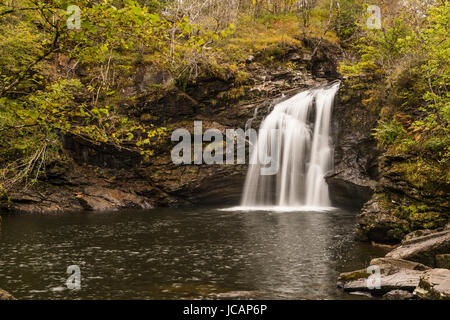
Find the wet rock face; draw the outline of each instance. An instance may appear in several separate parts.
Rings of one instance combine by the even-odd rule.
[[[378,201],[376,197],[368,202],[363,206],[362,211],[357,217],[357,220],[359,227],[357,234],[358,240],[365,241],[370,240],[381,243],[397,243],[401,241],[407,229],[407,226],[405,221],[394,216],[390,211],[390,210],[384,207],[382,202]]]
[[[124,209],[146,209],[154,207],[158,196],[164,197],[170,202],[170,197],[147,182],[130,170],[103,169],[95,166],[80,166],[73,162],[69,162],[63,167],[50,168],[46,180],[35,184],[26,191],[16,192],[10,194],[11,203],[4,209],[12,213],[53,213],[67,211],[106,211]]]
[[[120,150],[111,145],[100,143],[94,144],[90,142],[71,135],[62,135],[61,138],[62,144],[65,150],[69,152],[71,157],[79,164],[84,165],[92,165],[100,167],[113,168],[119,169],[122,168],[132,168],[138,165],[142,159],[140,154],[131,150],[125,149]]]
[[[152,202],[145,198],[129,192],[125,192],[121,190],[91,186],[84,189],[84,192],[77,195],[77,198],[85,210],[92,211],[104,211],[122,209],[149,209],[153,207]]]
[[[81,187],[69,188],[44,184],[40,186],[46,189],[36,190],[31,190],[25,193],[16,193],[11,195],[11,199],[14,203],[8,210],[13,213],[54,213],[68,211],[113,211],[123,209],[149,209],[154,207],[154,200],[149,198],[143,197],[136,194],[135,191],[127,191],[120,188],[107,188],[95,186],[85,188]]]
[[[330,191],[330,197],[332,202],[340,206],[351,208],[359,209],[368,201],[369,201],[373,192],[373,183],[362,180],[352,178],[352,172],[348,171],[347,173],[333,173],[326,176],[326,180]]]
[[[161,159],[156,163],[151,166],[139,170],[141,176],[148,181],[152,181],[152,185],[163,193],[174,198],[170,206],[187,205],[239,205],[242,191],[247,169],[247,165],[176,165],[172,163],[169,156]],[[161,199],[156,204],[161,206],[168,205],[164,203],[165,199]]]
[[[378,117],[362,105],[357,93],[348,88],[344,83],[339,92],[333,112],[332,131],[332,135],[334,146],[334,170],[327,175],[326,179],[329,186],[331,200],[337,205],[360,209],[373,195],[378,177],[378,159],[379,151],[377,150],[376,143],[372,136],[372,130],[376,125]]]
[[[371,199],[362,209],[358,218],[360,240],[372,240],[385,243],[399,243],[408,233],[426,228],[428,233],[443,228],[449,220],[448,199],[449,199],[448,186],[443,184],[441,180],[436,180],[436,176],[421,177],[427,182],[423,186],[412,180],[410,170],[417,170],[411,164],[416,163],[417,158],[399,154],[395,155],[384,154],[379,157],[379,169],[380,173],[375,192]]]

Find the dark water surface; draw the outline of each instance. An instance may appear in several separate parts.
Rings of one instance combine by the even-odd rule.
[[[354,241],[355,224],[355,214],[340,210],[329,212],[224,212],[217,209],[156,209],[152,210],[102,213],[72,213],[52,215],[14,215],[4,216],[0,236],[0,288],[7,290],[19,299],[169,299],[192,298],[321,299],[348,299],[353,297],[342,293],[336,287],[336,280],[339,272],[365,267],[371,258],[384,255],[384,250]],[[66,271],[69,265],[79,265],[81,270],[81,289],[77,291],[66,289],[66,280],[69,276]]]

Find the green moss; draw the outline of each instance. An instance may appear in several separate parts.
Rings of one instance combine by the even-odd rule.
[[[432,212],[420,212],[412,213],[409,217],[410,222],[411,220],[412,225],[412,229],[434,229],[443,226],[446,222],[444,217],[442,217],[440,213],[431,211]]]
[[[441,297],[440,293],[435,290],[434,289],[430,284],[422,279],[420,279],[419,285],[418,287],[423,289],[427,292],[426,293],[425,295],[427,299],[434,300],[440,300],[441,298]]]
[[[443,190],[443,186],[448,182],[446,181],[447,175],[447,170],[445,165],[432,160],[418,157],[414,159],[396,164],[394,170],[403,175],[405,179],[415,187],[423,189],[428,192],[433,192]]]
[[[364,270],[360,270],[352,272],[348,273],[345,273],[340,275],[340,279],[346,281],[350,281],[365,278],[367,278],[371,275]]]
[[[407,204],[399,205],[391,205],[391,210],[395,216],[401,219],[406,220],[408,224],[408,228],[407,232],[411,232],[416,230],[425,229],[435,229],[441,227],[445,225],[448,219],[444,213],[434,210],[434,206],[430,206],[421,202],[415,202]]]
[[[350,101],[352,97],[351,94],[342,94],[341,93],[340,98],[341,103],[346,103]]]

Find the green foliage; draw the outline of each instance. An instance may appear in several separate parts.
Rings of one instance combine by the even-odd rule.
[[[412,205],[402,207],[399,209],[397,215],[409,221],[411,230],[424,229],[434,229],[443,226],[445,223],[445,218],[439,213],[434,211],[430,211],[427,205],[422,204],[420,205],[410,204]]]
[[[334,17],[333,23],[333,27],[337,35],[343,44],[346,45],[346,42],[352,39],[355,35],[358,30],[358,20],[363,10],[361,3],[357,0],[347,0],[345,1],[340,1],[340,9]]]
[[[234,25],[217,32],[206,30],[201,26],[190,23],[186,17],[161,14],[163,1],[147,1],[142,5],[135,1],[111,1],[95,2],[80,0],[70,2],[81,7],[81,30],[67,30],[65,7],[70,3],[66,1],[42,2],[38,1],[19,0],[12,7],[0,4],[0,14],[5,18],[0,21],[0,137],[0,183],[5,190],[23,182],[33,183],[45,169],[48,160],[58,155],[61,135],[75,135],[94,144],[105,143],[115,145],[118,149],[129,148],[139,151],[146,159],[154,153],[153,148],[165,135],[165,127],[156,127],[149,123],[143,124],[125,115],[120,106],[127,99],[132,102],[134,97],[123,98],[123,90],[133,85],[128,80],[135,76],[136,69],[143,65],[149,66],[154,70],[163,70],[170,73],[175,78],[193,79],[201,73],[202,65],[209,55],[215,52],[210,44],[233,33]]]
[[[449,123],[450,95],[448,88],[450,81],[450,40],[448,36],[450,23],[450,5],[447,0],[428,6],[424,3],[415,2],[399,4],[399,9],[395,10],[389,7],[383,7],[383,24],[381,29],[368,30],[364,24],[364,17],[359,19],[357,34],[354,44],[356,59],[348,59],[339,67],[350,87],[364,91],[363,104],[370,108],[388,110],[381,113],[381,119],[374,135],[381,146],[393,152],[407,153],[435,159],[439,163],[448,163],[450,156]],[[405,112],[414,116],[410,119],[403,119],[399,122],[391,117]]]
[[[305,48],[305,37],[337,42],[346,50],[346,59],[339,69],[351,88],[363,91],[362,103],[375,111],[384,110],[374,135],[386,152],[403,153],[431,159],[430,167],[446,166],[450,157],[449,126],[450,115],[449,74],[450,54],[448,33],[450,18],[449,1],[444,1],[418,11],[408,5],[396,11],[380,0],[373,3],[382,5],[383,25],[382,30],[366,30],[365,23],[367,17],[364,13],[367,2],[360,0],[341,0],[337,8],[336,1],[324,0],[301,2],[286,0],[264,1],[254,0],[240,1],[241,6],[233,23],[211,22],[207,8],[202,7],[196,12],[179,10],[180,2],[168,0],[41,1],[16,0],[13,7],[0,3],[0,168],[3,179],[36,180],[49,158],[57,156],[60,151],[59,136],[66,134],[75,135],[90,142],[111,144],[119,148],[131,148],[148,157],[153,154],[156,143],[164,138],[165,128],[150,124],[159,116],[150,114],[140,119],[133,119],[133,110],[142,96],[134,81],[139,73],[147,75],[162,72],[170,75],[170,82],[146,84],[145,98],[156,100],[173,85],[183,89],[203,76],[217,78],[233,83],[232,88],[219,97],[228,100],[241,100],[251,82],[246,61],[251,54],[255,62],[274,68],[281,66],[296,69],[305,65],[284,61],[287,53],[293,50],[311,52],[313,48]],[[77,4],[81,9],[82,24],[80,30],[67,30],[67,4]],[[189,18],[198,14],[209,19],[194,23]],[[411,119],[398,118],[401,113],[414,114]]]
[[[387,148],[395,143],[400,136],[404,133],[403,127],[396,121],[386,121],[384,122],[380,122],[375,130],[374,135],[380,146]]]

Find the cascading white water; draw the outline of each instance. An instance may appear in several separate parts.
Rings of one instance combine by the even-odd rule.
[[[313,207],[329,207],[330,203],[327,185],[324,176],[332,167],[332,155],[330,133],[330,126],[332,109],[335,96],[339,88],[339,83],[335,83],[330,86],[304,91],[276,105],[273,110],[262,122],[252,157],[246,179],[242,201],[242,207],[260,207],[269,206],[292,207],[304,206]],[[274,175],[263,175],[261,169],[266,166],[268,156],[278,160],[278,169]]]

